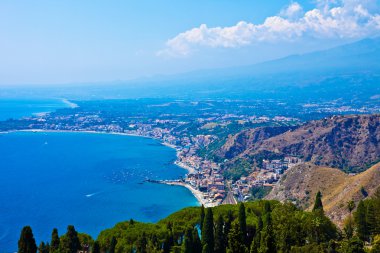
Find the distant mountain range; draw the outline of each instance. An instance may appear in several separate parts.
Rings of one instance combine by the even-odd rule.
[[[164,76],[156,76],[127,81],[71,85],[66,87],[54,88],[45,88],[29,90],[28,87],[13,93],[47,97],[46,94],[62,97],[77,99],[134,98],[155,98],[160,97],[182,99],[213,99],[217,98],[224,99],[250,99],[277,98],[287,100],[330,100],[337,99],[365,101],[376,95],[380,95],[380,38],[374,38],[360,41],[326,50],[299,55],[293,55],[280,59],[248,66],[241,66],[230,68],[194,71],[187,73]],[[5,95],[12,96],[12,89],[4,90],[0,93],[0,97]]]

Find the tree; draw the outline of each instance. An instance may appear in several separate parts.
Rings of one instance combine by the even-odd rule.
[[[245,207],[243,203],[240,203],[239,208],[239,215],[238,217],[240,229],[242,237],[242,241],[246,246],[247,244],[247,231],[246,218]]]
[[[109,250],[108,252],[111,253],[115,253],[115,249],[117,244],[117,241],[115,237],[113,236],[111,239]]]
[[[147,240],[145,232],[143,232],[141,236],[140,235],[136,242],[136,252],[141,253],[146,253]]]
[[[193,235],[192,230],[191,228],[187,228],[185,233],[183,241],[181,247],[181,253],[193,253]]]
[[[234,222],[232,226],[232,228],[229,234],[228,235],[228,244],[227,253],[246,253],[249,251],[242,240],[243,237],[241,232],[239,223],[235,222]]]
[[[208,244],[205,244],[202,249],[202,253],[209,253],[210,251]]]
[[[20,238],[18,242],[18,253],[35,253],[37,252],[37,248],[35,240],[33,235],[32,230],[30,226],[26,226],[22,229],[21,233]]]
[[[100,253],[100,249],[99,242],[97,241],[95,241],[92,248],[92,253]]]
[[[264,217],[264,222],[265,226],[261,232],[260,235],[260,246],[258,250],[259,253],[275,253],[276,251],[272,227],[271,213],[266,213]]]
[[[368,202],[366,216],[366,220],[368,231],[368,235],[371,236],[375,235],[379,233],[377,223],[377,219],[373,202],[370,199]]]
[[[80,243],[77,232],[74,227],[75,226],[69,225],[66,233],[62,238],[59,249],[60,249],[60,253],[76,253],[80,248]]]
[[[222,216],[221,214],[218,218],[215,231],[215,253],[225,253],[225,244],[224,225],[224,221]]]
[[[345,241],[342,243],[341,250],[340,252],[349,253],[365,253],[364,248],[364,242],[357,237],[353,237],[353,238],[347,241]]]
[[[355,208],[355,202],[352,200],[351,200],[347,203],[347,207],[351,215],[352,212]]]
[[[361,200],[358,205],[355,215],[355,221],[357,229],[357,234],[360,240],[364,241],[368,240],[368,231],[366,215],[366,210],[364,202]]]
[[[38,248],[38,252],[41,253],[49,253],[49,246],[48,242],[46,245],[44,242],[41,242]]]
[[[203,227],[205,215],[205,209],[203,204],[201,207],[200,222],[200,229],[203,230]]]
[[[53,253],[58,251],[59,247],[60,241],[57,228],[54,228],[52,232],[52,236],[50,246],[50,252]]]
[[[320,191],[318,191],[316,195],[315,201],[313,209],[313,212],[319,212],[323,214],[324,213],[322,201],[322,195]]]
[[[354,233],[354,223],[351,215],[347,217],[344,222],[344,226],[343,231],[344,229],[345,236],[347,239],[351,239]]]
[[[202,251],[202,247],[201,240],[200,240],[197,228],[194,228],[193,231],[193,252],[196,253],[201,253]]]
[[[210,253],[213,252],[214,248],[214,230],[213,213],[211,208],[207,208],[202,230],[202,244],[203,246],[202,253],[205,249],[206,244],[208,252],[206,253]]]

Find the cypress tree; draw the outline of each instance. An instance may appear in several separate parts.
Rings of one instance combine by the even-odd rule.
[[[111,253],[115,253],[115,250],[117,242],[116,238],[113,236],[111,239],[109,250],[108,252]]]
[[[205,209],[203,203],[201,207],[200,222],[200,229],[203,230],[203,227],[205,215]]]
[[[45,244],[44,242],[41,242],[38,248],[38,252],[41,253],[49,253],[49,244]]]
[[[245,207],[243,203],[240,203],[239,208],[239,217],[238,217],[240,229],[242,237],[242,241],[246,246],[247,244],[247,233],[246,218]]]
[[[229,234],[228,235],[228,245],[227,252],[230,253],[246,253],[249,251],[242,240],[242,232],[241,232],[239,223],[235,222],[234,222],[231,230]]]
[[[78,249],[79,250],[81,246],[79,241],[78,234],[74,227],[75,226],[69,225],[67,229],[67,231],[63,238],[61,243],[60,244],[60,253],[76,253]]]
[[[224,238],[225,242],[224,240],[224,246],[227,247],[228,245],[228,235],[231,229],[233,218],[232,212],[230,209],[227,214],[227,219],[225,223],[224,232],[224,236],[225,234]]]
[[[265,201],[264,204],[264,212],[263,213],[264,215],[271,212],[271,209],[269,201]]]
[[[222,216],[221,214],[218,218],[216,226],[215,235],[215,252],[218,253],[225,253],[225,238],[223,228],[224,230],[224,221]]]
[[[52,232],[52,236],[50,246],[50,252],[53,253],[57,252],[59,248],[60,241],[57,228],[54,228]]]
[[[92,253],[100,253],[100,249],[99,242],[97,241],[95,241],[92,248]]]
[[[202,253],[209,253],[210,251],[208,244],[205,244],[202,249]]]
[[[271,215],[272,214],[268,213],[264,216],[265,222],[265,226],[261,232],[260,235],[260,246],[258,250],[259,253],[275,253],[276,251],[273,232],[272,227]]]
[[[201,240],[200,240],[197,228],[194,228],[193,231],[193,252],[196,253],[201,253],[202,251],[202,247]]]
[[[32,230],[30,226],[26,226],[22,229],[21,233],[20,238],[18,242],[18,253],[36,253],[37,251],[37,246],[33,235]]]
[[[181,247],[181,253],[193,253],[193,236],[192,229],[188,228],[185,233],[183,241]]]
[[[379,231],[377,231],[377,221],[376,217],[375,210],[373,203],[370,199],[368,202],[367,208],[366,219],[368,229],[368,233],[370,237],[371,236],[378,234]]]
[[[363,201],[361,200],[358,205],[355,215],[355,221],[357,229],[357,234],[360,239],[360,240],[365,241],[368,239],[368,232],[366,214],[366,209]]]
[[[209,251],[206,253],[212,253],[214,249],[214,230],[213,213],[211,208],[207,208],[203,226],[202,233],[202,243],[203,247],[202,252],[205,250],[205,246],[207,245],[207,247],[206,249]]]
[[[318,191],[316,195],[315,201],[313,209],[313,212],[319,212],[323,214],[324,213],[322,201],[322,195],[320,191]]]

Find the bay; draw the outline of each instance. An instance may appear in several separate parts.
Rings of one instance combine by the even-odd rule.
[[[79,232],[86,232],[95,238],[101,230],[111,227],[119,222],[131,219],[147,222],[155,222],[184,207],[199,205],[196,198],[185,188],[143,182],[146,178],[155,179],[176,179],[185,175],[186,171],[173,164],[175,157],[175,150],[162,145],[156,140],[139,137],[104,134],[58,132],[16,132],[0,134],[0,252],[13,252],[17,250],[17,242],[22,226],[31,225],[37,242],[50,240],[50,235],[53,228],[58,228],[60,234],[65,233],[67,225],[73,224]]]

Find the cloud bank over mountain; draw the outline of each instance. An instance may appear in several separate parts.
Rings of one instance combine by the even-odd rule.
[[[260,24],[255,24],[245,21],[240,21],[235,25],[227,27],[209,27],[204,24],[181,33],[167,41],[164,49],[157,52],[157,56],[188,56],[194,51],[200,48],[237,48],[264,42],[276,43],[285,41],[288,42],[296,42],[305,39],[359,39],[369,37],[380,36],[380,18],[378,1],[374,0],[318,0],[314,9],[305,11],[299,3],[293,2],[288,6],[280,11],[278,15],[266,18],[264,22]]]

